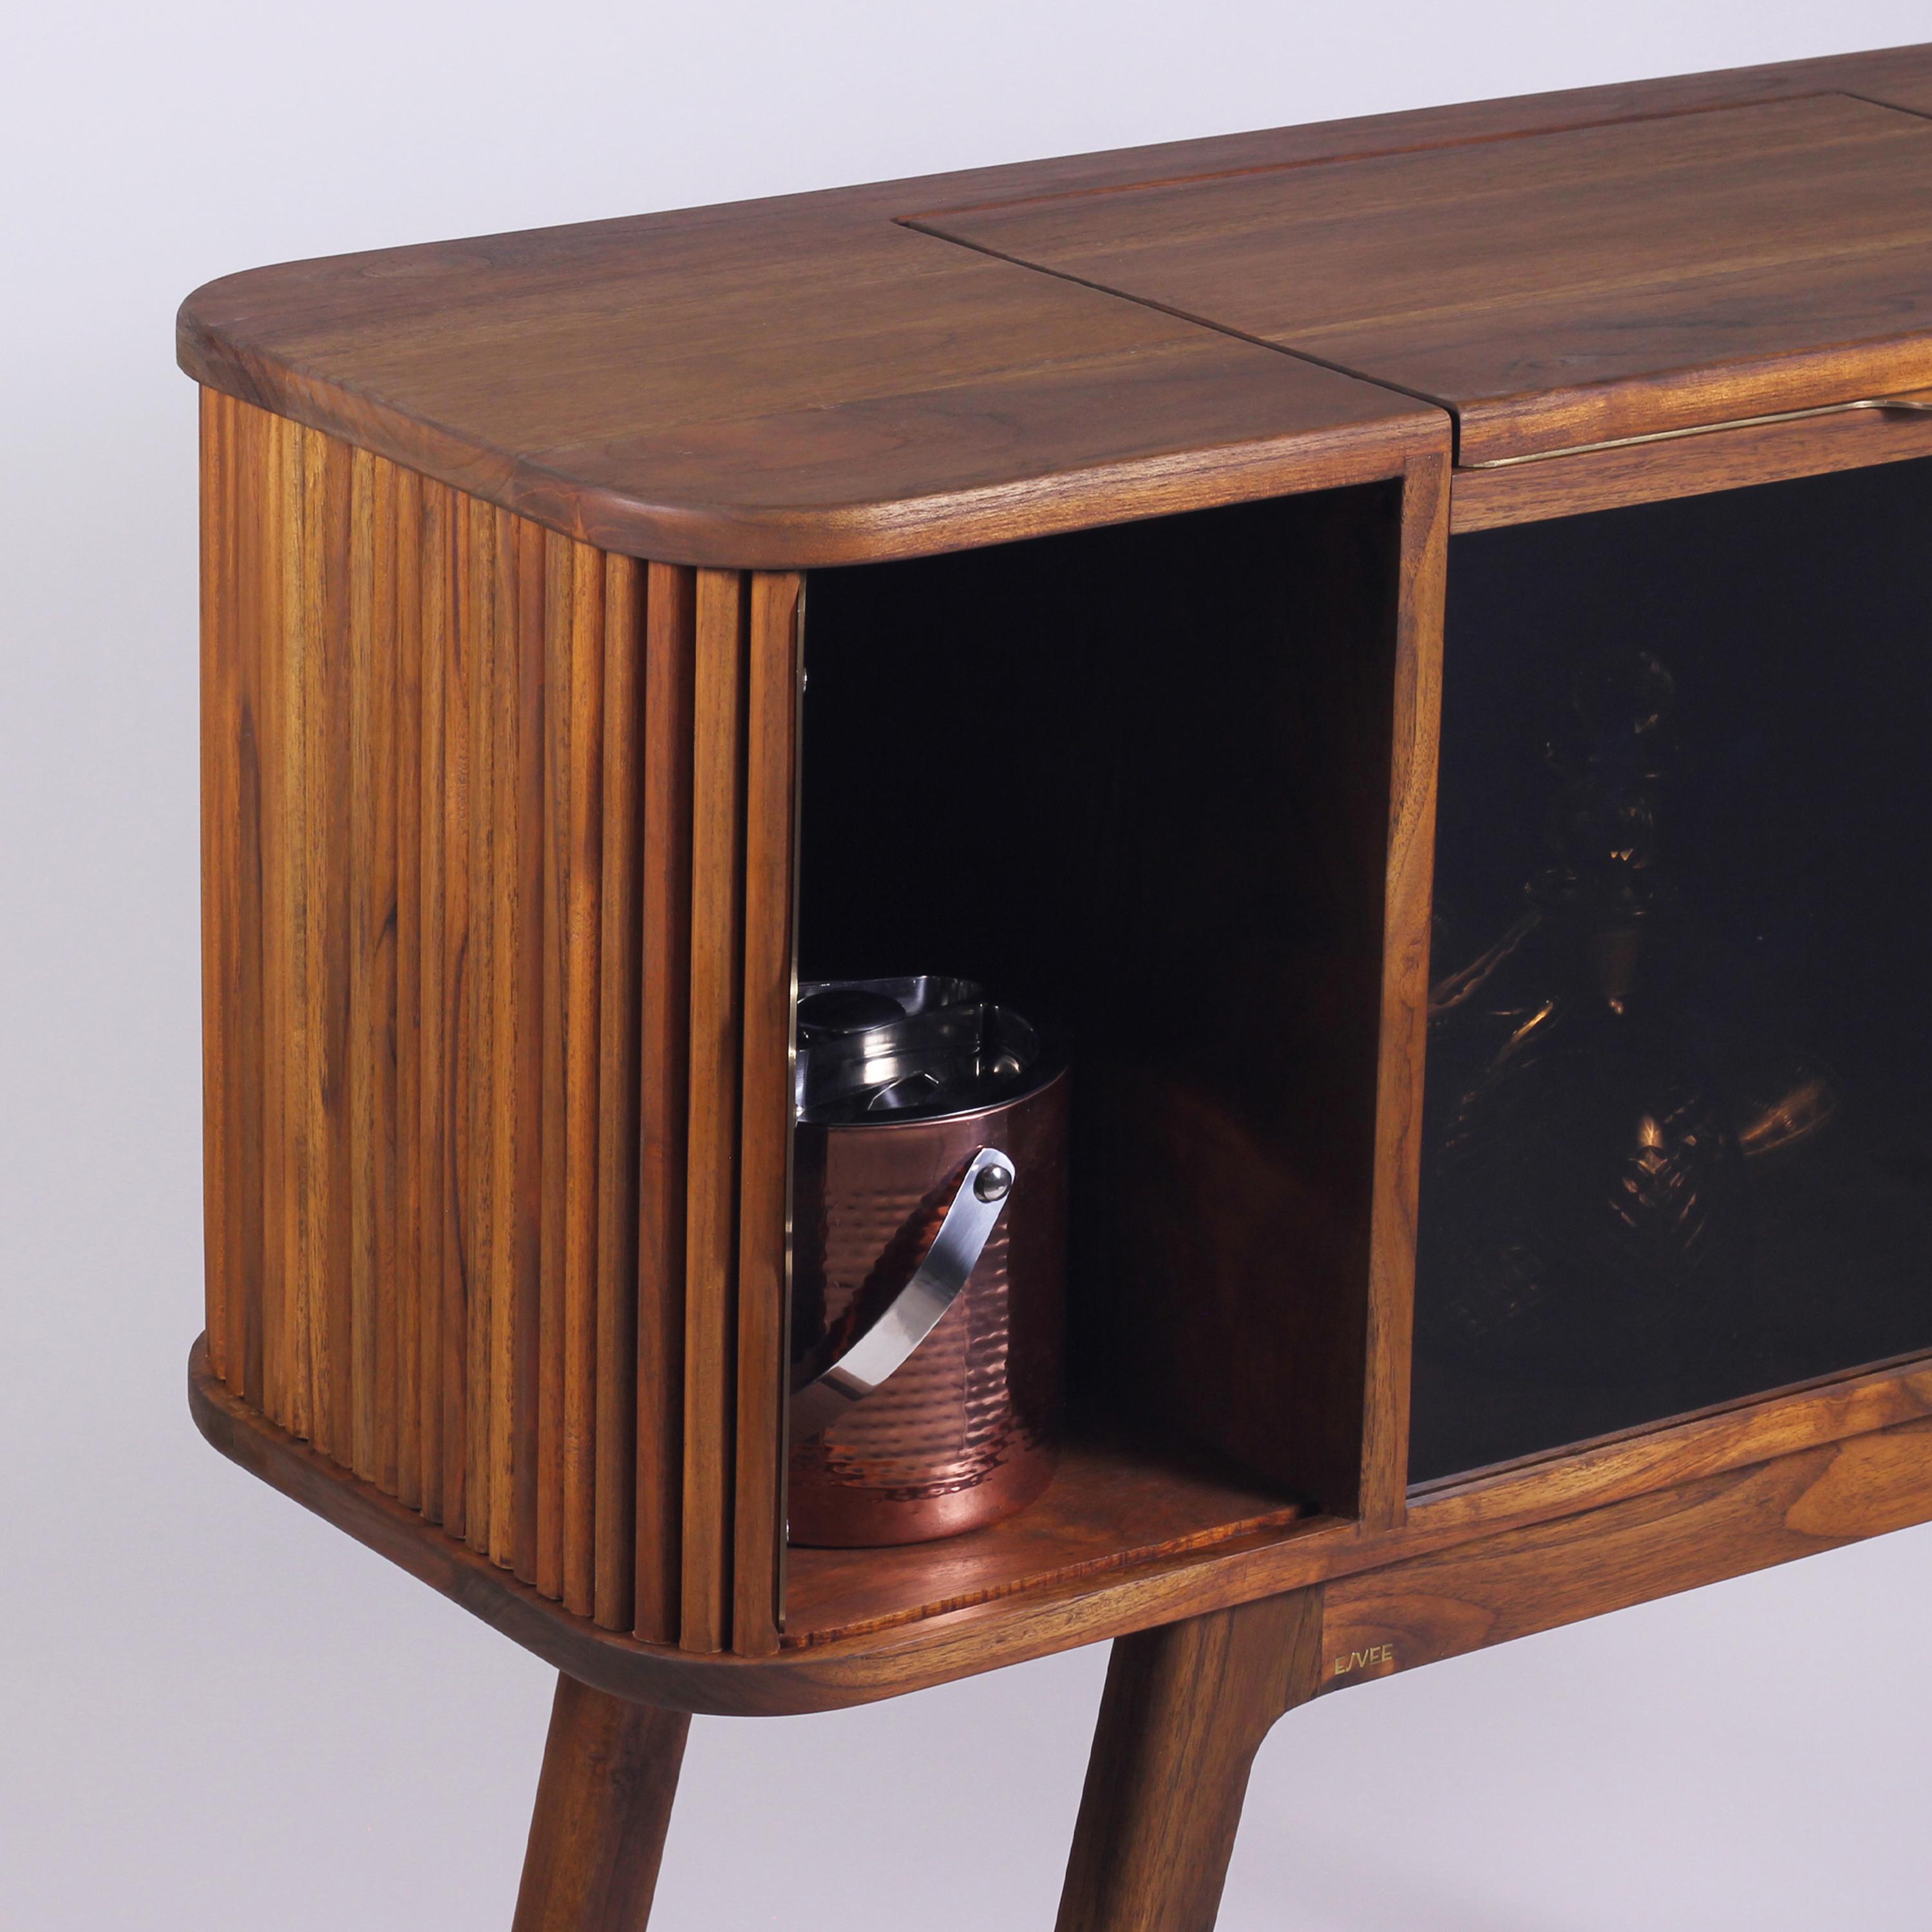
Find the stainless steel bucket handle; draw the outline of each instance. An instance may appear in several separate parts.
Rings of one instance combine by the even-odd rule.
[[[997,1148],[982,1148],[972,1156],[931,1246],[909,1281],[878,1317],[838,1359],[790,1398],[788,1442],[793,1449],[823,1431],[855,1403],[875,1390],[905,1362],[944,1316],[970,1277],[1017,1178],[1015,1162]]]

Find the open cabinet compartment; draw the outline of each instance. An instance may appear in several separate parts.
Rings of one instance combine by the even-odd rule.
[[[1932,584],[1924,568],[1932,464],[1919,460],[1458,536],[1450,546],[1429,1072],[1417,1282],[1412,1478],[1436,1480],[1932,1348],[1932,1050],[1920,1008],[1932,920],[1922,849],[1932,799]],[[1622,838],[1650,853],[1629,956],[1612,971],[1624,1011],[1610,1011],[1602,945],[1557,905],[1550,882],[1588,838]],[[1660,699],[1669,713],[1658,730],[1634,733],[1637,712]],[[1580,676],[1596,694],[1588,723],[1575,703]]]
[[[964,1537],[891,1550],[788,1552],[785,1642],[808,1642],[1124,1562],[1363,1507],[1364,1444],[1400,1435],[1400,1406],[1401,1331],[1370,1319],[1381,1058],[1385,926],[1394,721],[1413,704],[1398,638],[1403,486],[1394,480],[945,556],[813,573],[806,601],[797,926],[800,980],[930,971],[964,974],[1066,1040],[1072,1078],[1066,1455],[1046,1495],[1004,1523]]]

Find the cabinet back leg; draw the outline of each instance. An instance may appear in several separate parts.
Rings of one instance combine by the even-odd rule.
[[[512,1932],[643,1932],[649,1917],[689,1724],[689,1716],[620,1700],[560,1674],[549,1728]]]
[[[1117,1641],[1113,1648],[1058,1922],[1058,1932],[1211,1932],[1218,1910],[1254,1754],[1275,1719],[1313,1694],[1319,1678],[1322,1592],[1318,1587],[1186,1620]]]

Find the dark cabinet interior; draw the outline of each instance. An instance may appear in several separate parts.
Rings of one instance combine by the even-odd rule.
[[[1923,1005],[1932,905],[1923,852],[1932,801],[1931,462],[1918,461],[1462,536],[1450,545],[1410,1467],[1418,1482],[1551,1449],[1932,1346],[1932,1051]]]
[[[1073,1074],[1069,1379],[1076,1430],[1167,1459],[1216,1458],[1276,1496],[1353,1514],[1360,1460],[1400,492],[1394,483],[1312,494],[924,560],[815,573],[808,589],[800,865],[800,978],[934,971],[966,974],[1066,1039]]]

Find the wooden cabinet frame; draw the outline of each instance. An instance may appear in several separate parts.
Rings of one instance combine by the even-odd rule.
[[[1324,163],[1830,94],[1894,111],[1873,138],[1907,143],[1932,108],[1932,50],[1916,50],[1457,110],[410,251],[411,277],[363,277],[366,257],[294,266],[212,284],[184,307],[182,359],[202,386],[203,804],[208,1328],[190,1364],[195,1418],[218,1449],[553,1663],[564,1675],[518,1926],[613,1929],[646,1906],[686,1714],[810,1712],[885,1697],[1102,1639],[1118,1639],[1062,1928],[1210,1924],[1250,1756],[1272,1719],[1319,1692],[1932,1518],[1932,1355],[1880,1364],[1507,1467],[1409,1488],[1407,1423],[1444,584],[1450,533],[1932,455],[1926,396],[1848,397],[1868,358],[1800,341],[1737,378],[1816,397],[1786,420],[1679,423],[1685,396],[1729,394],[1718,349],[1663,401],[1620,376],[1613,446],[1540,448],[1537,398],[1508,402],[1508,461],[1456,466],[1466,400],[1418,394],[1082,269],[1090,206],[1146,184],[1279,178]],[[1349,1432],[1323,1510],[1095,1463],[1052,1534],[842,1557],[841,1591],[788,1588],[782,1499],[802,677],[812,573],[1376,484],[1399,490],[1367,1269],[1327,1368]],[[488,329],[466,364],[448,344],[502,316],[512,352],[544,365],[542,406],[502,386]],[[754,370],[716,346],[783,300],[795,339]],[[696,320],[659,318],[638,293],[688,276]],[[1886,350],[1888,370],[1932,356],[1916,333]],[[837,346],[876,342],[869,381]],[[1568,391],[1552,422],[1594,418]],[[621,1790],[586,1764],[634,1767]]]
[[[212,1249],[208,1377],[266,1421],[445,1528],[569,1616],[700,1654],[776,1655],[785,1618],[781,1506],[802,575],[644,564],[595,550],[212,389],[204,393],[208,527],[209,1185],[223,1226],[247,1226],[257,1246]],[[1328,469],[1336,488],[1387,480],[1400,490],[1389,668],[1388,805],[1367,1268],[1323,1368],[1358,1392],[1337,1396],[1325,1457],[1365,1528],[1396,1528],[1405,1509],[1407,1336],[1423,1043],[1447,466],[1438,448]],[[1060,1574],[1033,1553],[1033,1575],[917,1588],[845,1623],[899,1623]],[[1132,1522],[1066,1555],[1066,1575],[1132,1563]],[[1198,1552],[1243,1532],[1204,1500],[1179,1539]],[[840,1634],[794,1618],[784,1647],[818,1648]],[[1178,1534],[1150,1523],[1153,1551]]]

